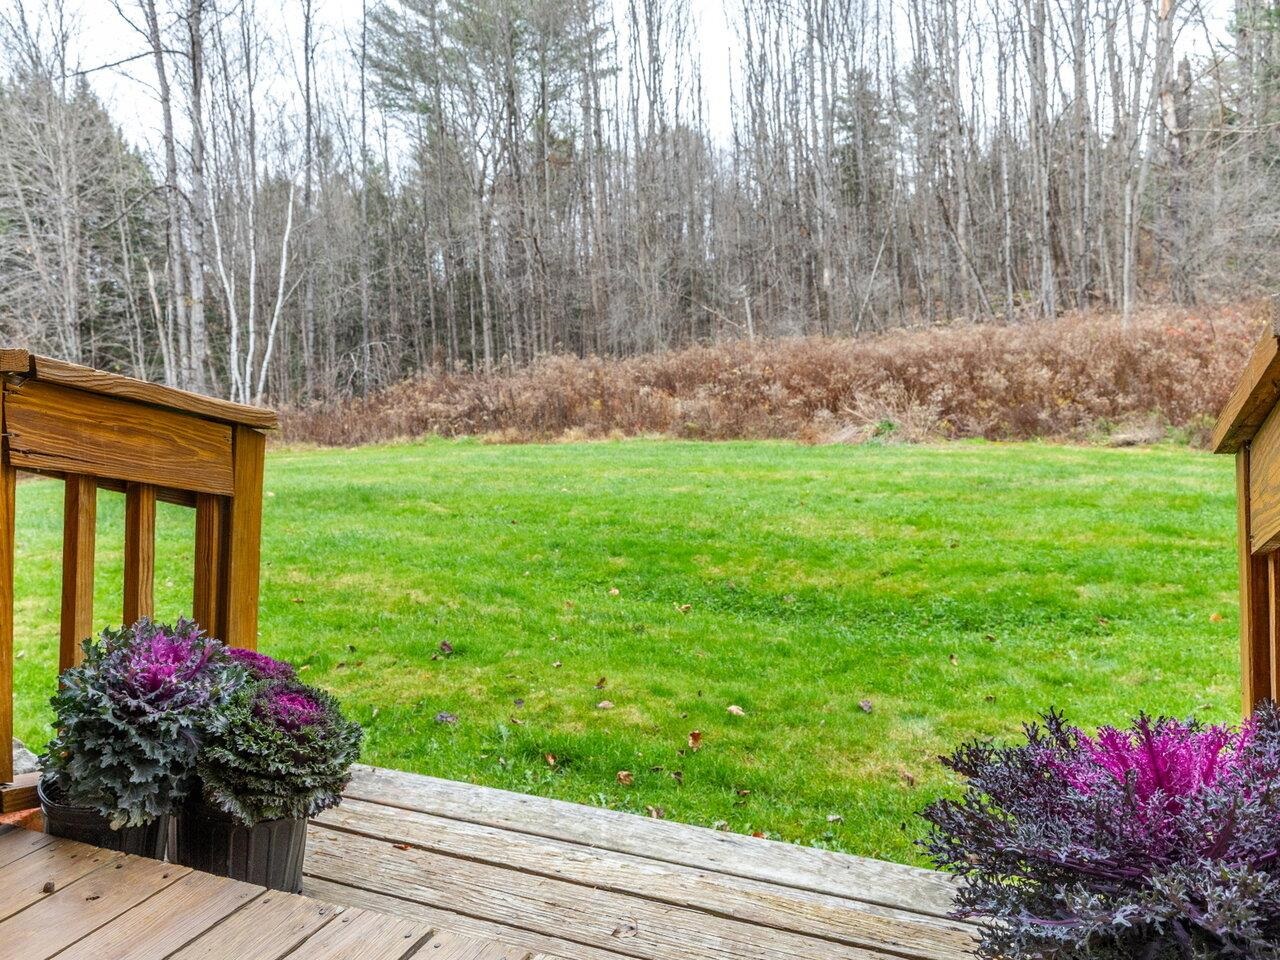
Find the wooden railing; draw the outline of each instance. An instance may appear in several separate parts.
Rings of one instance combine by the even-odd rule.
[[[1280,309],[1273,299],[1266,328],[1215,427],[1212,442],[1215,453],[1234,453],[1236,460],[1238,549],[1240,573],[1240,630],[1243,709],[1247,714],[1262,700],[1280,695],[1280,407]]]
[[[97,490],[121,491],[125,497],[123,623],[154,613],[155,521],[157,500],[195,508],[195,560],[192,613],[206,631],[232,645],[254,649],[257,639],[262,491],[266,431],[277,426],[274,412],[185,392],[11,349],[0,349],[0,419],[3,423],[0,470],[0,784],[12,782],[13,652],[15,489],[18,470],[61,478],[65,482],[59,670],[79,662],[82,641],[94,632],[93,591]]]

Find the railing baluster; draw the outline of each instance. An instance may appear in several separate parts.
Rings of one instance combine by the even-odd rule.
[[[229,506],[228,529],[221,600],[223,613],[221,619],[222,637],[229,645],[256,650],[259,607],[260,547],[265,447],[265,435],[252,429],[237,425],[233,441],[234,474],[233,478],[234,496]]]
[[[62,596],[60,640],[60,671],[80,663],[83,653],[80,643],[93,632],[93,602],[96,511],[96,483],[92,477],[81,475],[67,475],[65,479]]]
[[[13,674],[14,558],[15,470],[4,457],[0,465],[0,783],[13,782],[13,753],[11,748],[13,732]]]
[[[156,490],[150,484],[128,483],[125,496],[125,539],[123,609],[125,624],[132,624],[140,618],[154,616],[154,589]]]
[[[220,615],[220,591],[222,587],[222,570],[225,554],[223,541],[224,533],[225,499],[214,494],[199,494],[196,499],[195,548],[195,563],[193,583],[193,616],[209,635],[221,638],[224,628]]]

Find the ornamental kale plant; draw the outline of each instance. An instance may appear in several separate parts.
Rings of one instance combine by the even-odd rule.
[[[257,680],[295,679],[296,670],[291,664],[254,651],[238,648],[227,648],[227,653],[231,660],[245,669],[249,676]]]
[[[170,811],[189,791],[202,728],[218,715],[220,706],[245,679],[244,671],[231,664],[221,643],[204,636],[194,622],[181,619],[171,626],[142,619],[130,627],[104,630],[99,638],[85,640],[83,663],[64,672],[51,703],[55,712],[55,735],[41,758],[46,788],[57,802],[93,808],[109,819],[112,827],[141,826]]]
[[[1092,738],[1052,711],[1024,729],[1026,742],[1004,747],[987,742],[966,743],[942,763],[969,780],[963,797],[936,802],[922,813],[932,827],[923,843],[936,863],[961,875],[956,913],[981,921],[982,957],[1054,960],[1173,960],[1177,958],[1280,958],[1280,711],[1269,701],[1238,729],[1140,715],[1128,729],[1103,728]]]
[[[349,779],[349,768],[358,758],[363,732],[359,725],[343,718],[337,701],[326,693],[292,679],[255,682],[241,688],[226,706],[223,725],[207,739],[197,763],[204,801],[249,826],[268,820],[308,817],[336,805]]]

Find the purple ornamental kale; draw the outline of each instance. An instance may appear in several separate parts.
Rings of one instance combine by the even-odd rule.
[[[143,825],[173,810],[189,791],[202,734],[221,714],[227,699],[246,681],[244,671],[223,669],[228,662],[220,642],[206,637],[192,621],[180,620],[171,627],[144,619],[128,627],[104,630],[100,638],[85,640],[83,663],[64,672],[51,703],[55,713],[55,734],[41,759],[46,787],[63,802],[94,808],[118,827]]]
[[[296,670],[291,664],[254,651],[237,648],[228,648],[227,653],[233,661],[243,666],[252,678],[260,680],[279,680],[294,679]]]
[[[289,732],[296,732],[305,727],[312,726],[325,720],[325,710],[315,697],[308,693],[283,687],[273,687],[267,690],[258,707],[259,711],[278,727]]]
[[[197,766],[205,802],[248,825],[271,820],[309,817],[338,803],[349,778],[350,765],[358,758],[363,734],[359,725],[343,717],[338,702],[324,691],[292,680],[255,682],[240,689],[226,706],[223,724],[211,733],[200,754]]]
[[[189,712],[211,706],[225,696],[228,681],[219,670],[209,669],[213,660],[222,656],[223,647],[218,641],[207,638],[193,621],[180,619],[172,627],[143,618],[130,627],[115,631],[104,631],[100,640],[86,642],[86,663],[96,674],[96,683],[123,714],[134,718],[161,713]]]
[[[938,866],[954,870],[964,881],[957,897],[957,914],[981,920],[981,956],[1049,960],[1166,960],[1219,957],[1280,958],[1280,710],[1267,702],[1239,729],[1140,715],[1127,730],[1105,727],[1090,737],[1053,711],[1025,729],[1025,742],[1003,747],[984,741],[965,744],[943,763],[969,780],[965,792],[958,800],[941,800],[923,811],[931,829],[923,843]]]

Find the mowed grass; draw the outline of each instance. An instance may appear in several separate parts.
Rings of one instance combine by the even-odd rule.
[[[273,452],[267,463],[261,650],[299,662],[305,679],[333,689],[368,730],[364,759],[372,763],[897,860],[919,862],[917,808],[954,785],[934,758],[965,737],[1011,734],[1036,712],[1055,704],[1086,725],[1122,721],[1140,709],[1223,720],[1239,710],[1232,461],[1171,447],[1129,450],[965,443],[928,447],[805,447],[782,443],[633,442],[521,446],[435,441],[361,449]],[[61,484],[35,480],[19,485],[17,733],[33,745],[45,741],[57,643]],[[189,608],[192,516],[179,508],[161,507],[158,613],[173,616]],[[100,493],[98,620],[119,617],[122,497]]]

